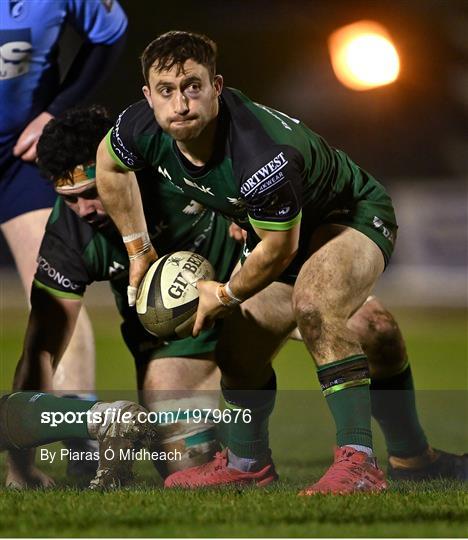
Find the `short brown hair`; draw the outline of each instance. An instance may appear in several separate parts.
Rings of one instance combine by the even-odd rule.
[[[182,31],[170,31],[159,36],[146,47],[141,57],[141,63],[144,79],[148,85],[150,68],[154,65],[157,71],[168,70],[174,66],[178,66],[178,74],[182,71],[184,63],[188,60],[191,59],[207,68],[212,81],[216,73],[216,64],[217,48],[216,43],[205,35]]]

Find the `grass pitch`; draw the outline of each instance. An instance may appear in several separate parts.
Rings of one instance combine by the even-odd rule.
[[[334,429],[328,411],[318,390],[314,368],[301,343],[289,343],[275,360],[280,390],[271,428],[272,446],[281,482],[264,490],[246,489],[205,490],[200,492],[163,491],[159,480],[149,464],[137,464],[138,483],[136,487],[111,493],[90,493],[71,488],[66,478],[63,464],[44,469],[57,479],[58,489],[50,491],[15,492],[0,490],[0,535],[4,537],[34,536],[77,537],[140,536],[218,537],[307,536],[341,537],[466,537],[468,533],[468,493],[466,487],[458,483],[437,481],[421,484],[392,484],[388,492],[378,495],[358,495],[342,497],[319,496],[311,498],[297,498],[297,490],[318,478],[330,463]],[[397,314],[406,339],[418,391],[417,397],[422,422],[433,446],[457,452],[468,452],[468,423],[466,314],[462,312],[403,312]],[[134,379],[132,362],[119,337],[118,320],[111,308],[92,311],[98,351],[97,384],[100,389],[130,389],[130,382]],[[25,312],[12,310],[0,320],[0,388],[8,389],[21,346],[26,318]],[[376,447],[381,463],[385,463],[385,451],[382,438],[376,427]],[[0,470],[4,458],[0,455]]]

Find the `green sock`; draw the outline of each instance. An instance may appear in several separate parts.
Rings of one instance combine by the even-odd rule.
[[[371,394],[372,414],[379,424],[385,437],[388,454],[397,457],[411,457],[422,454],[429,446],[423,429],[420,424],[417,413],[413,379],[409,363],[402,372],[385,379],[372,379],[371,386]]]
[[[223,395],[226,407],[232,411],[231,420],[225,428],[224,435],[226,446],[238,457],[255,459],[267,453],[269,449],[269,418],[273,410],[276,396],[276,377],[274,374],[264,389],[246,391],[240,390],[229,390],[223,387]],[[237,410],[242,411],[237,414]]]
[[[371,415],[371,410],[369,386],[370,382],[366,355],[359,354],[317,368],[318,376],[325,397],[336,424],[336,440],[338,446],[357,445],[372,448]]]
[[[92,408],[96,401],[88,401],[57,397],[49,394],[34,392],[17,392],[3,397],[0,401],[0,439],[0,446],[12,448],[28,448],[72,438],[85,439],[90,438],[87,426],[87,418],[85,413]]]

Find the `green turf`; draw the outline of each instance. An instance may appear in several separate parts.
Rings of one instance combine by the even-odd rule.
[[[70,490],[51,493],[3,493],[1,502],[3,531],[4,535],[53,536],[165,536],[219,536],[223,537],[238,536],[322,536],[335,537],[378,536],[391,537],[412,536],[435,537],[463,537],[466,533],[468,496],[466,492],[454,486],[438,485],[416,489],[412,487],[378,496],[364,495],[349,497],[321,496],[313,499],[297,497],[295,489],[281,485],[273,489],[237,491],[231,489],[197,492],[166,492],[152,488],[103,494],[78,492]]]
[[[329,462],[334,433],[329,413],[319,392],[312,363],[300,343],[289,343],[276,360],[280,391],[271,427],[272,445],[278,470],[282,479],[280,484],[265,490],[184,492],[165,492],[148,464],[138,464],[139,488],[103,494],[76,491],[68,488],[63,465],[44,467],[57,478],[59,489],[49,492],[10,492],[0,489],[0,536],[241,536],[414,537],[466,537],[468,532],[468,497],[466,488],[457,483],[393,484],[385,495],[300,498],[296,495],[299,488],[318,478]],[[466,315],[461,312],[429,312],[402,312],[398,314],[405,335],[419,393],[418,400],[422,420],[432,445],[459,452],[468,451],[467,413],[467,360]],[[134,377],[131,359],[120,341],[117,320],[110,309],[92,311],[97,340],[98,360],[97,382],[100,389],[131,389]],[[0,320],[0,387],[8,388],[20,350],[25,319],[24,313],[11,311]],[[377,453],[383,462],[385,455],[382,437],[376,432]],[[0,455],[0,469],[4,461]]]

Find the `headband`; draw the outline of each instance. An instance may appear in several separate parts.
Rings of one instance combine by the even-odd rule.
[[[96,166],[94,162],[87,165],[78,165],[68,176],[60,178],[55,182],[55,189],[57,193],[66,195],[81,192],[85,186],[87,189],[96,183]]]

